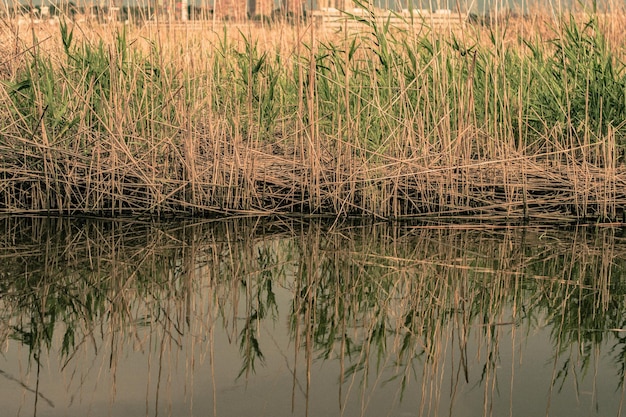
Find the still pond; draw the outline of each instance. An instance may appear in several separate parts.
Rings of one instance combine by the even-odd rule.
[[[259,416],[417,416],[619,416],[624,408],[626,351],[626,237],[623,229],[607,227],[485,226],[333,223],[294,219],[239,219],[188,223],[27,218],[0,218],[0,342],[0,415],[5,416],[217,416],[222,417]]]

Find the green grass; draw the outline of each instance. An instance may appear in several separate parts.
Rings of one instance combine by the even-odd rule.
[[[520,219],[536,218],[617,220],[626,205],[624,157],[626,142],[626,73],[623,54],[614,40],[607,37],[606,23],[593,14],[561,16],[556,23],[541,22],[536,30],[519,29],[528,22],[511,18],[495,26],[468,24],[461,29],[416,32],[365,18],[360,31],[329,34],[309,26],[276,25],[269,29],[225,27],[217,33],[207,27],[196,33],[164,28],[159,32],[120,27],[111,34],[95,35],[64,21],[57,32],[45,38],[33,28],[31,41],[12,32],[4,33],[21,52],[5,63],[10,69],[1,84],[0,113],[7,122],[0,134],[1,175],[0,210],[7,212],[37,212],[172,215],[292,212],[396,218],[419,216],[463,216]]]

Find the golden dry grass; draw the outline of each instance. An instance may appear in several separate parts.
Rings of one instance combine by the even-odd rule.
[[[585,218],[621,220],[626,204],[626,176],[623,160],[623,124],[609,123],[599,132],[568,116],[562,121],[543,119],[530,126],[522,92],[514,89],[543,74],[531,66],[521,67],[511,80],[511,67],[532,54],[522,41],[536,42],[547,57],[557,44],[544,41],[558,38],[564,27],[549,14],[536,12],[525,18],[503,17],[486,26],[468,24],[465,28],[412,34],[372,26],[360,35],[322,32],[313,25],[224,26],[211,22],[191,28],[164,25],[122,29],[99,25],[73,27],[72,52],[65,52],[58,26],[21,27],[4,20],[0,45],[3,52],[0,110],[6,123],[0,134],[0,204],[2,212],[39,212],[167,215],[172,214],[293,213],[401,218],[419,216],[447,216],[480,219],[535,219],[567,221]],[[617,61],[623,58],[625,14],[599,15],[597,23]],[[410,68],[409,54],[424,46],[432,48],[432,55],[417,65],[413,78],[403,77]],[[467,57],[453,47],[454,42],[467,47]],[[468,78],[465,74],[481,65],[482,72]],[[24,91],[28,92],[29,108],[22,108]],[[327,108],[333,101],[339,110],[327,114]],[[593,109],[585,105],[581,111],[589,118]],[[266,100],[269,89],[276,89],[274,99]],[[96,65],[102,65],[100,74],[90,73]],[[100,78],[106,78],[106,88],[99,86]]]

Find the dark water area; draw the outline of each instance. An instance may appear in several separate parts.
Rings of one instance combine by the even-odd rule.
[[[316,221],[242,219],[189,223],[16,218],[0,219],[0,342],[0,408],[2,416],[600,416],[620,416],[623,407],[626,354],[626,239],[622,229],[580,227],[565,231],[546,226],[528,227],[431,226],[375,224],[330,224]]]

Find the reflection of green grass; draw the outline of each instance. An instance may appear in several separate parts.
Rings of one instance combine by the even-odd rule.
[[[550,325],[555,355],[564,358],[563,369],[555,377],[563,381],[576,363],[584,367],[594,360],[593,349],[605,343],[612,344],[616,370],[624,370],[622,330],[625,318],[623,271],[626,266],[626,242],[611,229],[592,231],[581,229],[566,233],[528,229],[481,231],[450,228],[426,229],[380,225],[352,225],[329,232],[323,224],[273,223],[242,220],[191,225],[86,221],[77,224],[68,220],[4,219],[5,234],[0,249],[0,284],[3,313],[2,335],[22,341],[37,359],[39,352],[50,348],[55,332],[62,331],[62,354],[70,361],[77,346],[90,342],[93,330],[105,324],[116,339],[124,339],[147,327],[175,340],[199,322],[205,329],[222,326],[237,339],[243,364],[239,376],[251,373],[264,358],[262,322],[288,316],[292,340],[311,357],[345,362],[341,380],[360,373],[364,379],[378,370],[392,368],[404,387],[412,376],[416,362],[421,362],[429,372],[436,373],[450,334],[466,368],[468,339],[478,338],[486,349],[479,356],[483,363],[483,382],[494,379],[499,356],[499,340],[510,325],[531,332],[540,317]],[[291,290],[290,311],[280,311],[275,289]],[[196,305],[208,305],[218,315],[210,319],[194,309]],[[582,356],[570,361],[573,350]]]

